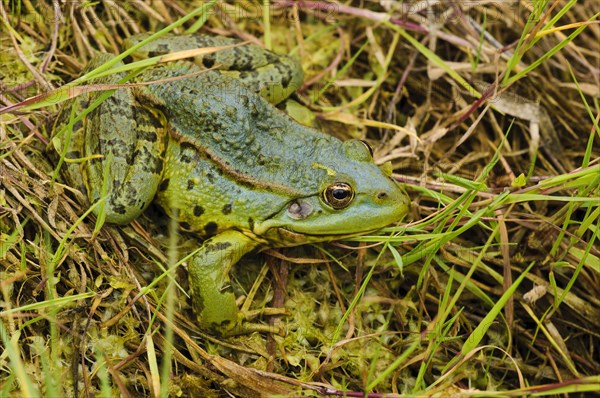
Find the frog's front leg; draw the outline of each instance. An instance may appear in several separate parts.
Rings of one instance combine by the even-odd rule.
[[[188,266],[189,280],[192,296],[194,310],[201,327],[211,329],[225,335],[236,334],[244,331],[241,327],[242,316],[239,312],[236,303],[235,296],[230,287],[229,271],[233,265],[239,261],[242,256],[256,248],[258,242],[237,231],[224,231],[203,243],[200,249],[191,259]]]

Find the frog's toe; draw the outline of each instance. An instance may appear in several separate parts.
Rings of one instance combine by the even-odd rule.
[[[271,316],[285,316],[289,315],[285,309],[281,308],[266,308],[258,310],[239,311],[236,317],[222,320],[218,323],[214,322],[207,326],[212,333],[222,336],[232,336],[248,334],[256,332],[263,333],[269,333],[283,336],[285,332],[283,328],[277,325],[271,325],[251,321],[262,315]],[[206,326],[206,321],[201,322]]]

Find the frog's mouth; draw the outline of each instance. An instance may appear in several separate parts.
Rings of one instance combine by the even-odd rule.
[[[312,196],[294,199],[272,216],[261,222],[255,224],[253,232],[275,244],[279,244],[283,246],[292,246],[312,242],[342,239],[370,233],[378,230],[403,218],[407,211],[408,197],[397,195],[394,202],[374,202],[371,195],[359,195],[355,197],[353,205],[337,210],[325,205],[318,196]]]
[[[344,239],[364,234],[378,230],[379,228],[375,228],[368,230],[334,233],[328,232],[321,232],[314,229],[300,228],[292,222],[286,222],[276,217],[265,220],[260,223],[256,223],[252,232],[257,236],[259,236],[271,242],[271,244],[279,244],[283,246],[294,246],[314,242]]]
[[[292,230],[284,227],[272,229],[277,235],[276,239],[271,239],[272,241],[281,243],[286,246],[294,246],[308,243],[324,241],[340,240],[376,231],[377,229],[348,234],[338,234],[316,235],[310,235]]]

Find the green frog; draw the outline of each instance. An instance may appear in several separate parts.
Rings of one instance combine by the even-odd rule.
[[[405,192],[391,177],[391,168],[376,166],[369,147],[361,141],[352,139],[345,142],[299,123],[274,106],[290,95],[302,84],[303,72],[299,62],[290,56],[278,55],[255,45],[244,45],[197,57],[190,61],[177,61],[147,68],[132,79],[132,83],[156,83],[120,88],[74,126],[68,135],[54,140],[56,149],[68,158],[85,160],[65,163],[64,172],[69,183],[87,193],[90,203],[101,202],[95,211],[112,224],[125,224],[137,218],[153,200],[179,223],[180,228],[206,239],[187,264],[193,305],[200,327],[227,335],[246,330],[243,316],[239,313],[229,281],[229,271],[245,254],[275,247],[286,247],[359,235],[376,230],[402,219],[409,207],[409,199]],[[178,36],[161,37],[134,55],[140,58],[200,47],[227,46],[237,43],[234,39],[196,35]],[[64,129],[72,117],[81,113],[99,96],[96,92],[77,97],[64,107],[54,127],[55,133]],[[96,79],[94,83],[116,84],[125,74]],[[95,67],[109,60],[112,55],[100,54],[87,68]],[[129,47],[148,36],[129,38]]]

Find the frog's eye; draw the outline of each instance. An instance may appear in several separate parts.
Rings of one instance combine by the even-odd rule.
[[[328,205],[337,210],[347,207],[350,204],[354,197],[354,192],[352,188],[349,184],[342,182],[338,182],[328,186],[323,192],[323,199]]]

